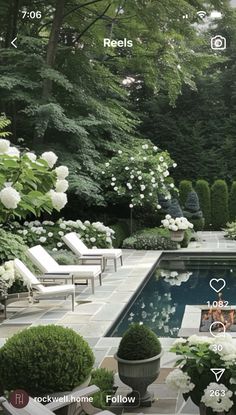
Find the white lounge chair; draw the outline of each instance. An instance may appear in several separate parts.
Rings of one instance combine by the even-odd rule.
[[[37,299],[48,297],[48,298],[55,297],[66,297],[70,295],[72,296],[72,311],[74,311],[75,299],[75,287],[72,283],[71,285],[67,284],[62,285],[44,286],[39,280],[19,259],[15,259],[14,262],[15,268],[20,274],[26,282],[31,290],[33,297]]]
[[[102,285],[102,278],[101,276],[102,270],[100,265],[59,265],[55,260],[41,245],[38,245],[28,249],[28,254],[30,258],[41,271],[44,272],[44,277],[54,278],[54,274],[55,274],[65,280],[71,279],[73,284],[77,280],[91,280],[92,289],[92,293],[94,294],[95,288],[95,278],[99,278],[100,285]]]
[[[92,385],[83,389],[67,394],[64,403],[62,400],[58,399],[53,402],[43,405],[37,401],[30,397],[28,404],[24,408],[20,409],[16,408],[11,404],[8,401],[5,397],[0,397],[0,408],[2,408],[5,415],[55,415],[55,411],[59,409],[67,406],[71,404],[76,405],[73,402],[83,397],[90,396],[99,391],[99,387]],[[109,411],[101,411],[90,404],[91,411],[87,412],[88,414],[111,415],[115,415]],[[78,412],[75,413],[80,414],[80,404],[78,404]],[[83,412],[83,404],[81,404],[81,409]]]
[[[121,258],[120,259],[121,265],[123,265],[122,250],[120,249],[97,249],[99,248],[93,249],[89,249],[78,236],[75,232],[72,232],[67,234],[62,237],[63,240],[67,245],[76,255],[80,257],[83,256],[90,257],[92,258],[93,256],[100,255],[104,256],[105,260],[112,259],[114,262],[114,266],[116,272],[117,270],[117,259]]]

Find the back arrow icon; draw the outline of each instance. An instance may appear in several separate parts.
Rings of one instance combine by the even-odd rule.
[[[11,45],[16,48],[17,48],[17,44],[16,46],[15,42],[17,39],[17,37],[16,37],[11,41]]]

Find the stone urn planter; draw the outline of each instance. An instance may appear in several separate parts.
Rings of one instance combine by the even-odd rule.
[[[153,396],[151,394],[147,389],[148,386],[154,382],[157,378],[160,372],[160,360],[162,353],[160,354],[148,359],[138,360],[126,360],[118,357],[116,353],[114,356],[118,363],[118,370],[121,381],[132,388],[132,392],[127,396],[136,398],[136,405],[138,400],[140,406],[150,406],[153,400]]]
[[[180,230],[176,231],[171,231],[171,240],[177,242],[182,242],[184,238],[184,232],[183,230]]]
[[[135,323],[130,325],[128,329],[124,334],[122,338],[117,352],[114,356],[118,364],[118,371],[121,381],[132,388],[132,392],[127,396],[128,400],[126,404],[128,406],[151,406],[153,399],[151,395],[147,390],[148,386],[156,380],[160,372],[160,359],[162,354],[162,350],[160,342],[157,336],[150,328],[139,324]]]

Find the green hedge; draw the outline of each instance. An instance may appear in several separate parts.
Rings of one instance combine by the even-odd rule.
[[[99,392],[95,393],[93,396],[93,406],[97,407],[101,409],[107,409],[108,404],[107,404],[106,400],[106,396],[109,395],[113,395],[114,391],[113,392],[114,382],[114,373],[104,368],[97,368],[99,369],[94,369],[91,374],[91,378],[90,385],[95,385],[100,388]]]
[[[187,198],[188,194],[193,190],[192,182],[189,180],[182,180],[179,185],[179,198],[181,206],[185,206],[185,205]]]
[[[211,193],[209,183],[205,180],[198,180],[195,187],[197,194],[198,194],[200,206],[205,220],[205,227],[208,229],[211,223]]]
[[[174,250],[178,248],[177,243],[170,240],[170,233],[168,229],[160,228],[152,228],[148,229],[144,229],[133,234],[131,237],[127,238],[123,241],[123,248],[131,249],[144,250]]]
[[[236,182],[235,180],[232,184],[230,191],[229,200],[229,215],[230,221],[235,221],[236,219]]]
[[[228,204],[228,188],[226,182],[223,180],[216,180],[212,186],[211,191],[211,197],[212,219],[212,226],[214,230],[220,230],[225,226],[229,219]]]

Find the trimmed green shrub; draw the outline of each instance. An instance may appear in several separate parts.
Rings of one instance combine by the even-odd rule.
[[[16,389],[24,389],[30,396],[38,396],[56,392],[69,391],[83,383],[91,373],[94,361],[93,353],[88,344],[81,336],[71,329],[49,324],[48,326],[38,326],[25,329],[9,338],[0,350],[0,378],[3,389],[9,391]]]
[[[114,380],[114,373],[104,368],[99,368],[92,371],[90,385],[95,385],[99,387],[100,391],[94,394],[93,397],[93,406],[97,407],[101,409],[106,409],[107,405],[106,398],[107,395],[113,395],[114,391],[113,392]]]
[[[199,199],[197,193],[193,190],[188,194],[187,199],[185,205],[185,209],[183,212],[184,216],[194,225],[194,229],[195,231],[199,231],[203,229],[204,227],[204,220],[202,211],[200,209]]]
[[[225,231],[225,238],[227,238],[231,240],[236,240],[236,222],[231,222],[233,223],[228,223],[226,224],[227,228],[222,229]]]
[[[181,206],[185,206],[185,205],[187,198],[188,194],[193,190],[192,183],[190,180],[182,180],[179,185],[179,198]]]
[[[196,191],[198,195],[199,199],[200,207],[203,213],[203,215],[205,219],[205,227],[208,229],[211,223],[211,194],[209,184],[206,180],[198,180],[196,183]]]
[[[30,265],[31,263],[26,253],[28,247],[26,246],[22,237],[18,235],[16,235],[10,231],[7,231],[1,228],[0,229],[0,263],[4,263],[4,262],[9,260],[13,260],[16,258],[21,259],[25,264]]]
[[[211,198],[212,220],[212,226],[214,230],[221,230],[221,228],[225,226],[228,221],[229,217],[228,206],[228,188],[226,182],[223,180],[216,180],[212,186],[211,191]]]
[[[168,229],[160,228],[152,228],[148,229],[144,229],[135,233],[131,237],[127,238],[123,241],[123,248],[129,249],[146,250],[174,250],[178,248],[178,246],[176,242],[171,241],[170,237],[170,233]]]
[[[183,217],[183,213],[178,201],[176,198],[173,198],[171,201],[170,207],[167,209],[167,213],[174,219],[178,217]]]
[[[109,227],[115,231],[114,238],[112,243],[114,248],[119,248],[122,246],[123,240],[129,236],[130,232],[129,228],[126,223],[122,222],[119,222],[113,225],[109,225],[111,226]]]
[[[119,345],[117,353],[117,357],[127,360],[137,360],[148,359],[160,354],[162,349],[161,344],[158,338],[154,332],[148,327],[144,325],[140,325],[139,323],[135,323],[130,325],[130,326],[124,334]]]
[[[235,221],[236,219],[236,181],[234,181],[231,186],[229,198],[229,218],[231,221]]]

